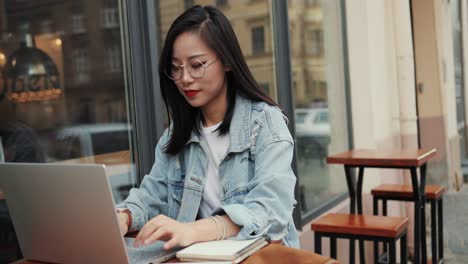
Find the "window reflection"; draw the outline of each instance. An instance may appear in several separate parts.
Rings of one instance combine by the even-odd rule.
[[[252,53],[255,55],[259,54],[263,54],[265,51],[265,41],[264,28],[263,26],[260,26],[252,28]]]
[[[130,136],[132,128],[127,117],[126,90],[123,72],[121,30],[117,0],[44,1],[24,0],[0,0],[0,130],[2,158],[8,162],[103,163],[107,165],[109,179],[112,186],[115,202],[121,201],[136,181],[130,149]],[[0,237],[0,245],[10,245],[6,248],[0,247],[0,263],[11,262],[19,257],[4,200],[0,192],[0,233],[9,235]]]
[[[327,156],[328,145],[330,141],[330,125],[328,121],[328,108],[299,108],[295,110],[296,118],[296,129],[297,147],[301,158],[312,158],[320,160],[322,166],[325,157]]]
[[[158,23],[162,47],[169,27],[175,18],[188,8],[195,4],[215,6],[223,12],[231,22],[248,65],[257,81],[269,94],[273,99],[277,99],[273,50],[273,42],[271,22],[270,16],[271,2],[267,0],[231,1],[202,0],[186,1],[181,1],[161,0],[155,2],[156,10],[159,19]]]
[[[340,79],[342,75],[342,59],[335,54],[341,54],[339,19],[339,1],[303,0],[305,1],[289,1],[289,12],[293,74],[293,91],[296,108],[295,113],[296,142],[298,157],[298,171],[301,206],[302,212],[306,214],[318,209],[345,191],[344,182],[338,177],[344,177],[342,171],[337,171],[328,167],[325,161],[330,151],[347,150],[347,129],[345,119],[344,85]]]
[[[306,214],[313,211],[344,192],[343,174],[342,170],[336,171],[326,165],[325,159],[329,152],[344,151],[348,146],[343,83],[341,79],[342,73],[342,59],[338,56],[330,56],[330,54],[341,54],[341,31],[339,27],[340,0],[325,1],[317,0],[288,1],[292,71],[293,77],[293,94],[295,106],[298,158],[298,174],[300,186],[302,211]],[[277,98],[277,89],[275,79],[275,60],[273,54],[273,36],[270,10],[272,2],[264,0],[232,1],[200,0],[196,1],[166,1],[156,1],[156,11],[160,17],[158,23],[162,44],[170,24],[177,16],[192,4],[215,5],[229,18],[237,35],[246,60],[256,79],[272,98]]]

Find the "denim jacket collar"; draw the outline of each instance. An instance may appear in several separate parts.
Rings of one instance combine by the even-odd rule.
[[[252,101],[241,96],[237,94],[236,98],[235,103],[234,113],[231,121],[229,133],[230,139],[230,145],[228,149],[228,153],[233,152],[241,152],[245,150],[250,147],[251,139],[250,140],[251,134],[251,115]],[[200,141],[199,136],[196,131],[192,131],[190,138],[187,143],[188,144],[195,142],[199,143]]]

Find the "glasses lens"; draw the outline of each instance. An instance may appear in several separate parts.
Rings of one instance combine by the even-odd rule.
[[[176,80],[180,78],[182,74],[182,70],[179,66],[174,64],[170,64],[168,69],[167,72],[168,77],[174,80]]]
[[[190,74],[191,74],[193,78],[200,78],[203,76],[204,72],[204,67],[203,63],[197,60],[195,60],[191,62],[190,67]]]

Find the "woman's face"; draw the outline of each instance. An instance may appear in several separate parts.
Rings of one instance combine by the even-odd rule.
[[[211,49],[207,45],[200,37],[197,33],[188,32],[184,32],[177,37],[173,45],[172,68],[174,72],[178,72],[183,75],[174,81],[179,91],[191,106],[196,107],[200,107],[203,112],[225,111],[227,103],[227,93],[226,72],[228,68],[224,66],[219,58],[217,58],[216,53]],[[178,66],[183,65],[183,67]]]

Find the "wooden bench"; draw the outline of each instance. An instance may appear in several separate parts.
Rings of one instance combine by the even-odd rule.
[[[396,241],[400,238],[401,259],[401,263],[407,263],[407,234],[408,218],[366,215],[330,213],[319,218],[312,222],[311,228],[314,232],[314,244],[316,253],[321,254],[321,241],[322,237],[330,237],[330,247],[331,257],[336,259],[336,239],[340,238],[363,241],[368,240],[389,243],[390,255],[389,263],[396,263]]]
[[[443,195],[445,192],[445,187],[437,185],[425,185],[425,192],[426,202],[430,202],[431,212],[431,239],[432,263],[438,263],[444,259],[443,234]],[[396,184],[382,184],[370,190],[373,197],[373,210],[374,215],[379,215],[378,205],[378,201],[382,199],[382,213],[385,217],[387,214],[387,201],[391,200],[404,201],[413,201],[413,192],[412,185]],[[378,260],[378,255],[377,251],[378,245],[375,241],[374,248],[374,260]]]

